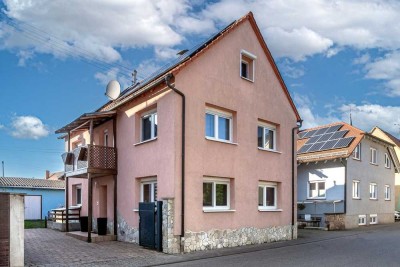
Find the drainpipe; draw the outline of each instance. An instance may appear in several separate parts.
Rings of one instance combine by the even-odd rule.
[[[165,78],[166,85],[176,93],[180,95],[182,98],[182,113],[181,122],[182,126],[181,141],[182,145],[181,150],[181,161],[182,159],[181,168],[181,232],[180,236],[184,238],[184,221],[185,217],[184,216],[185,208],[184,204],[185,204],[185,154],[185,95],[171,84],[170,85],[170,80],[173,76],[172,74],[168,74]]]
[[[297,126],[293,128],[292,129],[292,195],[291,193],[292,199],[292,232],[291,230],[292,236],[292,241],[294,237],[294,233],[293,229],[295,225],[295,161],[297,164],[297,151],[295,141],[295,135],[299,128],[301,128],[303,120],[299,120],[298,122],[297,120]]]

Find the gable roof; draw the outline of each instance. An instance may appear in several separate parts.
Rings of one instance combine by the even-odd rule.
[[[164,66],[160,69],[138,84],[130,86],[123,91],[118,99],[114,101],[110,101],[97,110],[100,111],[107,111],[115,109],[119,106],[135,98],[150,89],[162,83],[167,75],[170,74],[176,75],[180,70],[192,62],[209,48],[215,44],[240,25],[246,21],[249,21],[267,57],[272,67],[275,74],[278,79],[285,94],[295,114],[298,121],[302,120],[293,101],[275,62],[267,46],[257,25],[252,12],[249,12],[248,14],[230,24],[225,28],[213,36],[203,43],[193,48],[176,60]]]
[[[384,133],[396,146],[400,147],[400,139],[397,138],[391,134],[382,129],[377,126],[376,126],[371,130],[371,134],[375,129],[378,129]]]
[[[8,187],[29,188],[54,189],[65,189],[65,183],[64,181],[56,180],[50,180],[33,178],[11,177],[0,177],[0,187]]]

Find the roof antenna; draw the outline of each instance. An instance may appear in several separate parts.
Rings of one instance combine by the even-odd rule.
[[[353,126],[352,119],[352,108],[350,105],[350,110],[349,119],[350,125]]]
[[[132,74],[132,85],[136,85],[137,81],[137,70],[135,69]]]

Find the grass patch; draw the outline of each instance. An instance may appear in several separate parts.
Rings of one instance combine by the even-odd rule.
[[[25,229],[42,228],[45,228],[45,221],[43,220],[25,220],[25,221],[24,225]]]

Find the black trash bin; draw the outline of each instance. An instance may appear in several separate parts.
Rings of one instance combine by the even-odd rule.
[[[106,235],[107,233],[107,218],[97,218],[97,225],[98,235]]]
[[[81,232],[87,232],[88,230],[88,216],[82,216],[79,218],[80,224]]]

